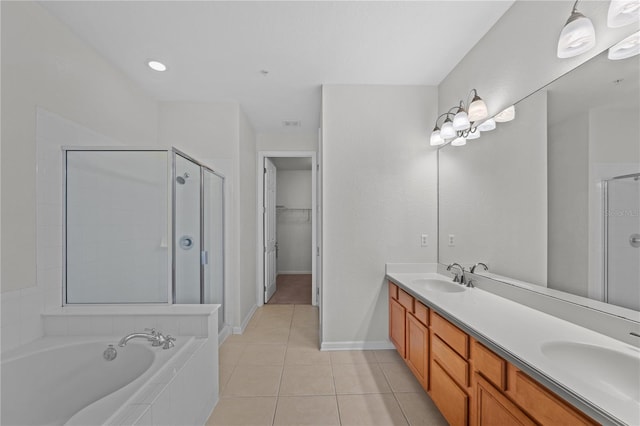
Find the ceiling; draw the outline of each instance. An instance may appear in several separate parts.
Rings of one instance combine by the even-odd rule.
[[[201,102],[232,101],[239,102],[257,132],[281,131],[285,120],[301,122],[297,130],[314,131],[320,126],[321,84],[438,85],[442,80],[508,9],[514,1],[443,1],[138,1],[41,1],[43,6],[158,101],[194,101]],[[159,59],[169,67],[165,73],[152,72],[146,65],[148,59]]]

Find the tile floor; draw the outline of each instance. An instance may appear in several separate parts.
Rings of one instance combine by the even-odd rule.
[[[257,310],[244,334],[230,336],[220,348],[220,400],[206,425],[240,425],[244,426],[263,425],[446,425],[445,421],[397,353],[391,350],[371,351],[344,351],[322,352],[318,350],[318,310],[310,305],[266,305]]]

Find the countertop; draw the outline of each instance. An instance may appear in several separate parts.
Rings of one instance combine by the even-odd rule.
[[[546,356],[541,349],[543,344],[551,342],[571,342],[608,348],[638,358],[640,363],[640,349],[631,345],[477,288],[466,288],[464,292],[450,293],[425,290],[412,284],[412,280],[428,278],[451,281],[450,277],[431,273],[387,272],[386,277],[429,307],[433,309],[522,370],[598,421],[613,424],[640,425],[640,404],[616,389],[616,375],[608,375],[607,381],[597,381],[586,373],[579,359],[574,363],[561,365]],[[640,376],[636,376],[638,381],[638,392],[640,392]]]

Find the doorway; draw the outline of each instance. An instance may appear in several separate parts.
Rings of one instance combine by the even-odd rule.
[[[265,304],[297,304],[318,305],[318,288],[316,268],[319,252],[316,242],[316,170],[316,152],[284,152],[260,152],[258,160],[259,171],[258,190],[258,306]]]

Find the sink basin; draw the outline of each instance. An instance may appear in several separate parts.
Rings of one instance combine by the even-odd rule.
[[[634,355],[621,352],[604,347],[575,342],[561,341],[542,343],[541,350],[542,354],[562,366],[566,366],[569,372],[592,384],[597,384],[600,388],[625,399],[629,398],[640,402],[640,353]]]
[[[413,285],[419,286],[423,289],[428,291],[432,291],[452,293],[463,292],[466,288],[460,284],[436,279],[417,279],[412,281]]]

